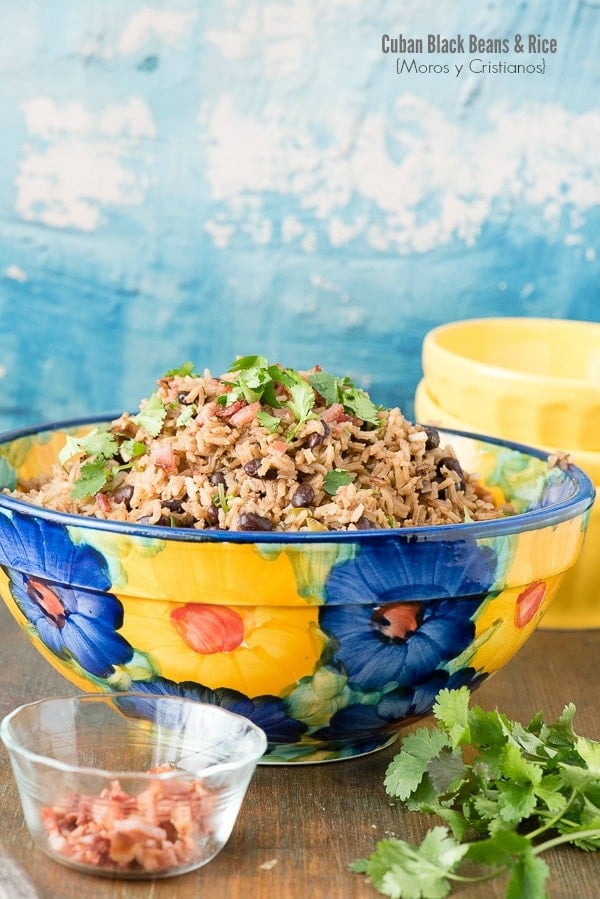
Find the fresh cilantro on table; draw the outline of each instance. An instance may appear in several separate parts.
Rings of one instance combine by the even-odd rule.
[[[457,690],[441,690],[433,710],[439,726],[419,729],[402,740],[401,749],[388,766],[384,783],[388,796],[403,801],[410,810],[437,815],[445,824],[429,830],[419,847],[392,837],[379,842],[371,857],[353,862],[351,870],[365,874],[381,894],[399,899],[438,899],[449,894],[452,884],[478,883],[501,875],[508,876],[506,899],[545,899],[549,868],[540,856],[547,850],[568,843],[589,851],[600,850],[600,743],[577,735],[573,729],[574,705],[568,705],[556,721],[547,725],[539,712],[525,727],[500,713],[469,706],[470,691],[465,686]]]

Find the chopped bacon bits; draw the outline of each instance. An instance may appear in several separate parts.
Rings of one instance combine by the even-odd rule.
[[[200,858],[203,846],[212,834],[211,818],[217,796],[200,781],[162,780],[156,779],[138,795],[131,795],[123,790],[116,779],[97,796],[73,793],[63,796],[55,805],[42,808],[41,818],[48,835],[48,849],[74,862],[119,873],[154,872],[177,866],[186,866]],[[147,772],[153,774],[173,770],[170,765],[159,765]]]
[[[260,410],[261,406],[260,402],[256,401],[243,407],[233,414],[230,419],[230,423],[235,427],[240,427],[251,424],[256,419],[256,413]]]
[[[334,403],[325,409],[322,414],[322,419],[328,423],[339,423],[352,420],[352,416],[346,413],[342,404],[338,403]]]
[[[96,496],[96,504],[99,510],[107,514],[109,514],[111,510],[110,500],[105,493],[99,492]]]
[[[151,460],[156,467],[162,469],[168,474],[172,474],[176,472],[178,468],[177,458],[174,452],[173,447],[169,444],[165,444],[160,446],[156,446],[151,452],[150,456]]]

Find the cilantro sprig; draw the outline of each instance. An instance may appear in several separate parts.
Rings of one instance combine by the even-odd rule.
[[[356,387],[349,378],[339,378],[325,371],[315,371],[306,377],[296,370],[271,364],[264,356],[250,355],[239,358],[229,366],[228,372],[237,376],[228,385],[228,389],[216,399],[220,405],[229,406],[242,399],[249,403],[258,402],[275,410],[286,406],[293,412],[295,423],[288,437],[292,439],[304,423],[317,417],[314,411],[318,393],[328,405],[340,403],[348,414],[355,416],[376,427],[379,423],[378,412],[380,408],[373,403],[366,392]],[[280,420],[261,409],[259,422],[273,433],[280,424]],[[285,387],[290,398],[282,401],[278,397],[278,386]]]
[[[78,438],[68,434],[64,445],[58,455],[59,463],[64,466],[75,457],[88,456],[80,465],[79,473],[72,486],[71,495],[74,499],[83,499],[88,496],[93,496],[100,492],[118,472],[131,468],[133,461],[146,453],[146,447],[144,443],[131,438],[119,440],[119,436],[112,432],[108,423],[95,427],[85,435]]]
[[[108,481],[112,473],[108,460],[112,459],[120,450],[116,436],[109,429],[109,425],[99,425],[81,437],[77,438],[72,435],[67,435],[65,444],[57,456],[61,465],[65,466],[71,459],[81,456],[90,457],[81,464],[78,477],[73,484],[71,494],[74,499],[82,499],[90,495],[94,495],[101,491]],[[136,451],[132,449],[132,456]]]
[[[309,384],[323,397],[327,404],[340,403],[346,412],[355,416],[368,423],[378,426],[379,422],[378,414],[380,407],[374,404],[366,392],[356,387],[348,377],[340,378],[325,371],[316,371],[309,376]]]
[[[567,843],[589,851],[600,850],[600,743],[577,735],[573,727],[575,707],[569,704],[555,722],[546,725],[540,712],[525,726],[497,712],[469,706],[469,691],[465,686],[457,690],[441,690],[433,710],[439,726],[419,729],[402,740],[401,750],[388,766],[384,783],[388,796],[404,802],[409,809],[439,816],[443,824],[430,829],[418,847],[395,837],[380,841],[370,857],[353,862],[351,870],[365,874],[381,894],[399,899],[438,899],[449,894],[453,883],[474,883],[502,875],[508,876],[506,899],[545,899],[549,868],[540,856],[549,849]],[[465,873],[464,863],[479,867],[481,874]]]
[[[157,437],[161,430],[164,421],[167,415],[167,409],[163,401],[157,393],[153,392],[148,399],[144,402],[140,411],[137,415],[133,416],[131,420],[146,431],[152,437]]]

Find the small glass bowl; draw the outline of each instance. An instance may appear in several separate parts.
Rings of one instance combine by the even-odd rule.
[[[8,750],[27,826],[36,844],[56,861],[89,874],[132,879],[167,877],[187,872],[207,864],[227,844],[257,763],[267,746],[265,733],[246,718],[217,706],[171,696],[154,696],[141,693],[121,693],[114,695],[89,694],[68,698],[50,698],[18,707],[0,722],[0,736]]]

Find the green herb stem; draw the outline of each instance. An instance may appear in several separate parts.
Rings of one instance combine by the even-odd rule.
[[[526,837],[532,841],[536,839],[537,837],[551,829],[558,821],[565,820],[565,814],[569,807],[571,806],[577,795],[577,791],[573,789],[570,797],[564,807],[560,810],[550,819],[545,823],[536,829],[527,833]]]
[[[600,828],[591,828],[562,834],[533,847],[533,854],[538,855],[548,850],[564,844],[575,842],[581,839],[590,839],[600,838]]]
[[[452,872],[444,871],[443,876],[448,879],[463,883],[475,883],[482,882],[494,879],[510,870],[510,866],[504,866],[496,868],[485,874],[469,876],[456,874]]]

